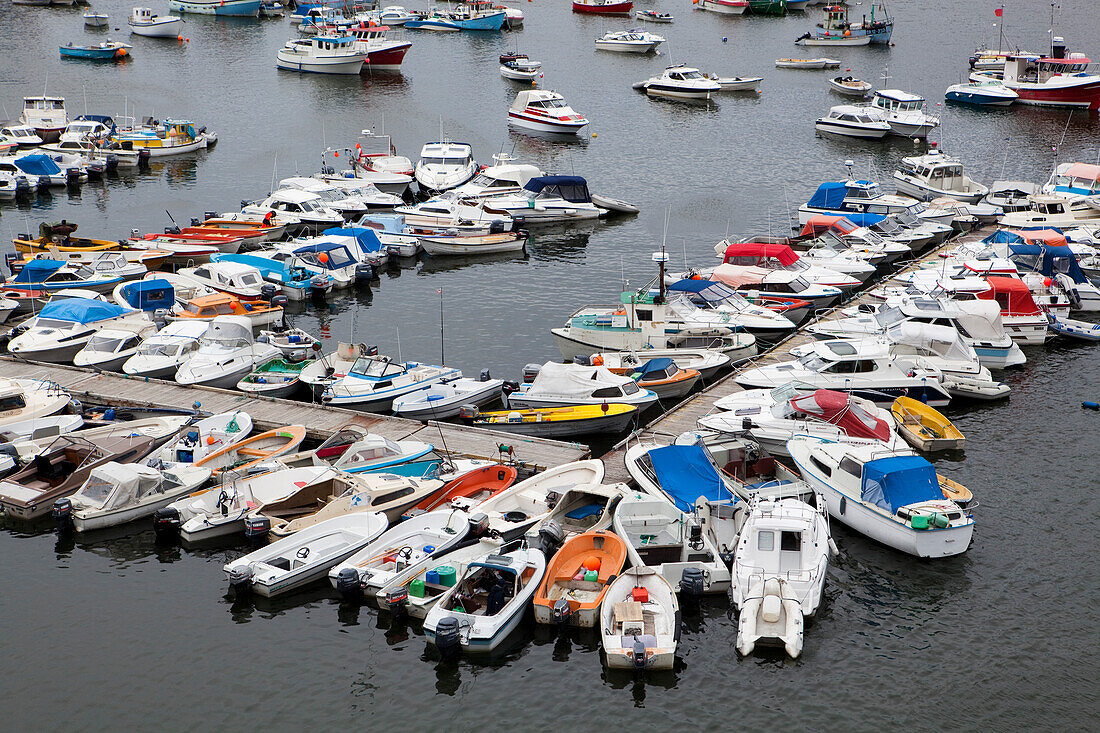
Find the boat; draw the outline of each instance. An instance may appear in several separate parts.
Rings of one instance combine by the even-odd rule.
[[[656,402],[658,398],[654,392],[641,388],[632,378],[614,374],[604,367],[547,362],[538,368],[532,380],[520,385],[519,389],[506,395],[508,408],[530,409],[548,407],[564,407],[584,405],[621,404],[633,405],[642,410]]]
[[[75,492],[87,479],[93,469],[111,462],[120,463],[131,463],[143,457],[158,444],[154,438],[138,433],[132,435],[120,434],[89,439],[75,433],[54,438],[36,454],[30,463],[0,481],[0,507],[8,518],[26,521],[33,520],[51,513],[55,500],[64,498]]]
[[[34,127],[24,124],[10,123],[6,123],[0,126],[0,138],[22,150],[36,148],[44,144],[45,141],[38,135]],[[14,148],[9,147],[7,152],[9,152]]]
[[[504,7],[494,5],[492,0],[464,0],[448,13],[447,17],[462,30],[485,31],[498,31],[503,28],[507,20],[507,14]]]
[[[33,432],[38,421],[46,420],[68,408],[71,403],[70,395],[52,382],[29,379],[0,379],[0,433],[19,434],[28,428]]]
[[[167,324],[164,328],[146,338],[139,346],[136,352],[122,364],[122,371],[129,376],[162,379],[172,379],[182,364],[188,360],[198,348],[199,340],[206,331],[208,323],[193,323],[185,321]]]
[[[236,384],[238,390],[254,397],[287,398],[295,394],[299,390],[301,370],[309,363],[304,353],[286,354],[280,351],[280,355],[272,358],[258,366]]]
[[[195,267],[185,268],[178,271],[179,276],[203,286],[248,301],[257,300],[262,296],[264,280],[259,271],[255,267],[230,261],[225,262],[213,262]]]
[[[720,87],[720,91],[727,92],[733,92],[750,91],[759,92],[759,86],[763,79],[762,77],[720,77],[711,73],[703,73],[707,78],[718,83]]]
[[[613,435],[621,434],[634,424],[638,410],[634,405],[612,403],[608,404],[526,409],[512,409],[500,411],[460,410],[463,419],[471,425],[496,431],[548,438],[561,438],[600,434]]]
[[[406,394],[395,399],[392,406],[395,415],[412,419],[427,420],[441,420],[458,415],[464,406],[470,405],[480,407],[493,402],[501,398],[504,381],[490,378],[486,369],[481,379],[461,378],[438,384],[434,384],[424,389]]]
[[[379,356],[374,348],[374,353],[358,356],[343,376],[337,378],[325,388],[322,397],[323,404],[372,412],[390,412],[395,398],[440,383],[460,378],[462,374],[460,370],[442,366],[396,361],[387,356]]]
[[[509,125],[542,132],[577,135],[583,127],[588,126],[588,121],[584,116],[577,113],[568,105],[560,94],[551,90],[533,89],[520,91],[508,110]]]
[[[218,254],[211,256],[211,266],[217,265],[232,264],[258,272],[265,282],[275,287],[278,293],[292,301],[306,301],[312,298],[325,299],[334,289],[334,280],[327,270],[320,272],[313,271],[298,264],[296,258],[289,257],[282,261],[276,257],[266,257],[261,254]],[[265,291],[261,285],[261,295]]]
[[[749,0],[698,0],[698,2],[693,2],[693,7],[702,10],[714,12],[721,14],[740,15],[744,14],[749,8]]]
[[[662,74],[634,84],[634,88],[645,91],[647,95],[658,96],[675,99],[700,99],[709,100],[711,95],[722,90],[721,86],[717,81],[706,76],[697,69],[681,65],[666,68]]]
[[[870,17],[864,15],[860,22],[851,22],[849,16],[849,7],[842,2],[827,3],[823,9],[824,16],[822,22],[816,24],[815,28],[797,39],[796,43],[800,45],[864,45],[868,43],[889,45],[892,36],[893,22],[886,10],[885,3],[871,4]],[[876,9],[879,14],[876,19]]]
[[[933,149],[927,154],[902,158],[897,170],[892,174],[898,193],[912,196],[920,200],[928,201],[937,197],[944,196],[968,203],[977,203],[989,193],[989,188],[964,175],[963,166],[960,160],[943,154],[939,149]]]
[[[670,13],[653,10],[636,10],[635,17],[640,20],[655,23],[673,23],[674,17]]]
[[[621,365],[617,367],[603,364],[612,373],[631,377],[641,388],[653,391],[660,400],[679,400],[688,394],[700,380],[701,374],[697,370],[681,368],[671,357],[654,357],[636,365]],[[591,359],[579,356],[574,362],[591,366]]]
[[[169,8],[178,12],[235,17],[257,17],[262,0],[169,0]]]
[[[1027,284],[1017,277],[995,276],[991,275],[984,278],[987,288],[976,294],[978,299],[997,302],[1001,309],[1001,317],[1006,331],[1016,343],[1027,345],[1042,345],[1048,336],[1048,325],[1046,317],[1035,301]]]
[[[51,301],[41,308],[39,314],[23,325],[24,330],[8,342],[8,351],[25,359],[63,364],[71,362],[77,353],[102,329],[140,329],[151,322],[144,313],[99,300],[78,297]]]
[[[923,109],[926,100],[922,96],[895,89],[882,89],[875,91],[870,105],[885,112],[892,133],[905,137],[921,139],[926,138],[930,131],[939,126],[939,118],[925,113]]]
[[[435,510],[453,506],[461,508],[472,515],[472,510],[481,503],[510,487],[516,480],[518,473],[516,467],[497,463],[478,467],[460,474],[446,483],[441,490],[431,495],[414,506],[406,509],[403,515],[405,519]]]
[[[1048,313],[1049,329],[1055,334],[1071,339],[1092,342],[1100,341],[1100,324],[1077,320],[1066,317]]]
[[[407,21],[416,19],[418,16],[414,13],[410,12],[402,6],[386,6],[380,11],[379,16],[380,22],[388,26],[394,27],[404,25]]]
[[[173,323],[179,322],[208,324],[220,315],[232,315],[248,319],[254,329],[282,323],[284,310],[282,306],[263,300],[243,300],[227,293],[216,292],[209,295],[202,295],[192,298],[172,307],[166,319]]]
[[[108,462],[92,468],[87,479],[70,499],[58,500],[54,515],[71,522],[77,532],[92,531],[125,523],[150,516],[159,509],[199,488],[210,478],[210,469],[187,466],[177,466],[160,470],[137,464]]]
[[[608,530],[600,529],[581,533],[568,538],[550,560],[543,580],[533,598],[535,620],[539,623],[593,628],[597,625],[600,607],[611,582],[619,574],[627,560],[627,548],[623,540]]]
[[[948,87],[945,92],[945,101],[985,107],[1008,107],[1018,100],[1019,95],[1007,87],[999,80],[982,81],[955,84]]]
[[[452,499],[452,506],[465,509],[471,508],[476,504],[478,512],[487,515],[489,523],[488,531],[494,531],[508,541],[522,537],[533,525],[546,519],[553,507],[558,505],[565,493],[578,486],[598,486],[603,479],[605,467],[601,461],[590,459],[561,465],[544,471],[511,486],[478,503],[459,498]]]
[[[880,447],[831,442],[809,437],[795,437],[788,445],[791,456],[805,480],[821,492],[825,499],[829,515],[856,531],[897,550],[920,557],[937,558],[958,555],[968,550],[974,529],[973,514],[947,498],[934,466],[910,451],[887,451]]]
[[[608,212],[597,205],[585,178],[578,176],[548,176],[540,175],[530,177],[519,191],[482,199],[481,205],[485,212],[493,216],[505,217],[514,222],[520,221],[526,226],[549,222],[576,221],[598,218]]]
[[[124,150],[132,150],[147,153],[151,157],[163,157],[188,153],[213,147],[217,141],[217,135],[203,127],[196,127],[195,123],[189,120],[176,119],[152,120],[147,118],[146,124],[118,130],[112,139]]]
[[[42,141],[47,143],[57,141],[68,124],[64,97],[41,95],[43,96],[28,96],[23,98],[23,108],[19,122],[32,128]]]
[[[1060,36],[1052,36],[1050,57],[1038,58],[1030,54],[1014,53],[1006,56],[1001,81],[1003,85],[1017,94],[1017,102],[1021,104],[1058,107],[1084,108],[1094,111],[1100,108],[1100,75],[1087,71],[1091,61],[1082,53],[1067,53],[1066,44]],[[983,74],[978,74],[982,81],[991,78]]]
[[[616,52],[645,54],[655,52],[660,45],[666,40],[661,36],[642,30],[610,31],[594,41],[597,50],[612,51]]]
[[[413,440],[405,440],[393,441],[383,436],[367,432],[362,435],[341,452],[339,456],[328,459],[332,466],[348,473],[377,473],[383,471],[395,475],[423,475],[425,471],[421,470],[427,464],[438,468],[439,460],[430,443]]]
[[[637,351],[602,352],[592,354],[589,358],[589,363],[595,366],[604,366],[613,371],[634,369],[651,359],[669,358],[681,369],[698,371],[702,380],[707,381],[714,377],[717,373],[730,365],[732,361],[730,356],[721,352],[704,349],[645,349]]]
[[[873,86],[869,83],[848,75],[849,76],[840,76],[829,79],[827,83],[831,90],[847,96],[864,97],[872,90]]]
[[[781,58],[775,60],[775,68],[802,69],[809,69],[813,70],[831,68],[839,68],[840,64],[839,60],[824,57],[807,59],[803,58]]]
[[[414,19],[405,21],[404,27],[409,29],[439,32],[458,32],[462,30],[460,23],[453,19],[446,13],[434,9],[432,12],[419,15]]]
[[[798,254],[788,244],[765,242],[732,242],[727,239],[716,244],[714,250],[722,255],[723,264],[740,266],[757,267],[774,272],[787,272],[796,273],[807,282],[811,284],[834,287],[849,292],[859,286],[863,280],[817,265],[807,263],[808,256],[805,252]],[[814,298],[802,291],[798,296],[814,302]]]
[[[863,139],[882,139],[891,133],[892,129],[883,111],[863,106],[847,105],[832,106],[827,115],[816,120],[815,129],[820,132]]]
[[[388,524],[384,513],[362,511],[335,517],[277,541],[225,565],[223,569],[231,586],[239,593],[250,589],[262,596],[271,597],[294,590],[324,577],[328,570],[360,550],[384,532]]]
[[[607,589],[600,612],[600,625],[606,666],[612,669],[671,670],[674,664],[676,648],[680,637],[680,613],[679,604],[672,586],[656,569],[646,566],[629,568],[617,577]]]
[[[360,355],[366,355],[369,351],[366,345],[358,345],[339,342],[337,349],[331,353],[321,355],[316,361],[312,362],[301,371],[300,382],[308,387],[313,393],[313,399],[319,399],[328,386],[346,375]]]
[[[75,168],[71,179],[68,171],[64,169],[50,156],[43,153],[35,152],[25,154],[19,153],[0,157],[0,171],[8,173],[17,178],[25,180],[28,191],[48,188],[54,186],[59,187],[69,185],[70,179],[74,183],[79,183],[82,174],[79,168]]]
[[[839,215],[862,220],[860,214],[874,214],[874,218],[867,221],[867,226],[877,233],[909,243],[914,252],[927,245],[942,242],[953,233],[950,223],[954,216],[951,212],[928,213],[926,204],[908,196],[882,193],[878,183],[870,180],[849,178],[845,181],[831,181],[820,184],[808,202],[799,206],[798,213],[799,224],[805,225],[816,215]],[[869,107],[852,107],[864,114],[881,120],[881,112]],[[905,234],[909,226],[918,231]],[[906,228],[901,227],[903,219],[908,223]],[[916,219],[915,227],[909,219]]]
[[[329,228],[342,226],[345,222],[343,214],[328,206],[319,194],[298,189],[280,189],[262,201],[249,203],[243,206],[241,213],[260,216],[266,219],[269,214],[281,221],[290,232],[297,233],[303,230],[314,231],[322,231]]]
[[[201,460],[208,455],[240,441],[247,437],[252,431],[252,420],[250,414],[238,410],[214,415],[189,424],[177,440],[168,443],[155,452],[145,461],[146,465],[185,463],[190,464]]]
[[[743,656],[751,655],[758,645],[780,645],[792,659],[800,656],[803,645],[804,617],[813,617],[823,600],[829,553],[836,548],[830,537],[824,505],[816,509],[798,499],[788,498],[774,500],[764,498],[754,502],[739,540],[733,564],[734,583],[731,592],[731,600],[739,613],[737,641],[738,652]]]
[[[380,589],[399,577],[416,573],[451,549],[463,543],[471,529],[471,521],[466,512],[456,509],[444,508],[437,511],[417,515],[390,528],[349,558],[334,566],[328,573],[330,584],[347,600],[360,600],[364,597],[374,597]]]
[[[94,28],[101,28],[109,26],[108,14],[91,10],[88,10],[83,13],[83,18],[85,27]]]
[[[168,38],[178,38],[182,30],[182,18],[178,16],[158,16],[149,7],[134,7],[128,22],[133,34],[149,37]]]
[[[473,158],[472,148],[469,144],[445,141],[426,143],[422,148],[420,158],[416,165],[414,177],[422,191],[441,192],[454,188],[468,181],[477,173],[479,166]]]
[[[399,71],[405,55],[413,45],[408,41],[388,38],[388,32],[392,29],[387,25],[376,25],[368,23],[362,23],[350,27],[343,31],[355,39],[355,50],[368,52],[362,71],[368,71],[372,74],[377,71]]]
[[[500,73],[502,77],[513,80],[522,81],[533,81],[541,76],[541,62],[528,59],[527,54],[502,54],[500,64]]]
[[[731,576],[727,563],[694,514],[683,512],[662,496],[636,494],[625,498],[617,506],[613,522],[614,532],[625,540],[627,556],[633,567],[652,567],[677,591],[688,597],[729,592]]]
[[[824,34],[818,35],[814,35],[807,33],[795,40],[795,44],[801,46],[865,46],[871,44],[871,37],[867,35],[842,35],[844,34],[830,35]]]
[[[295,450],[306,437],[306,428],[299,425],[292,425],[267,431],[229,444],[194,462],[198,466],[211,468],[215,476],[225,472],[246,473],[249,468]]]
[[[443,593],[425,616],[423,627],[429,643],[434,644],[443,654],[451,654],[460,650],[471,652],[490,652],[497,648],[520,623],[524,612],[542,581],[546,570],[546,559],[541,550],[522,545],[504,545],[490,554],[468,564],[462,577]]]
[[[454,255],[463,256],[517,252],[524,252],[528,238],[525,232],[504,232],[481,235],[463,236],[423,236],[419,238],[423,251],[432,256],[445,256]]]
[[[897,422],[899,432],[911,446],[923,452],[930,452],[961,449],[965,441],[963,434],[943,415],[929,406],[906,397],[898,397],[890,408]]]
[[[786,0],[749,0],[749,12],[754,15],[775,16],[781,16],[786,14]]]
[[[4,285],[9,292],[15,291],[42,292],[47,294],[65,290],[77,289],[96,294],[109,292],[124,280],[123,274],[113,274],[114,263],[108,268],[97,268],[90,264],[71,266],[63,260],[56,260],[45,257],[39,257],[28,262],[11,281]],[[134,273],[139,273],[145,269],[142,264],[132,270],[125,263],[121,269],[125,275],[130,276]]]
[[[572,5],[572,12],[577,13],[608,15],[629,15],[633,7],[633,2],[629,1],[615,0],[573,0]]]
[[[280,357],[281,353],[275,346],[254,341],[251,320],[240,316],[216,316],[209,324],[191,358],[180,366],[174,376],[176,382],[183,385],[198,385],[231,389],[257,366],[273,358]]]
[[[123,365],[129,358],[137,353],[144,338],[156,332],[156,325],[150,322],[125,329],[102,329],[92,336],[80,351],[73,356],[73,365],[80,367],[86,367],[102,371],[121,371]]]
[[[403,217],[406,231],[414,232],[419,249],[421,237],[438,235],[471,236],[505,232],[513,228],[514,223],[509,215],[500,213],[489,213],[485,208],[485,201],[473,200],[466,204],[455,191],[448,191],[417,205],[396,207],[394,213]]]
[[[316,36],[311,38],[290,40],[276,53],[276,68],[307,73],[358,75],[363,67],[368,55],[368,51],[357,48],[354,36]]]
[[[809,308],[815,311],[825,309],[836,303],[843,295],[844,291],[835,286],[812,283],[799,272],[787,270],[774,270],[754,265],[738,265],[723,263],[713,268],[707,275],[711,281],[723,284],[750,299],[755,299],[763,295],[780,295],[810,304]],[[688,282],[702,274],[688,271],[680,282]]]

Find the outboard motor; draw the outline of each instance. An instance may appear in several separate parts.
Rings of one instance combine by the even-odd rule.
[[[193,227],[199,226],[202,224],[202,220],[197,217],[190,217],[190,225]]]
[[[470,404],[460,406],[459,418],[468,423],[470,423],[474,420],[479,417],[480,413],[479,409],[476,405]]]
[[[565,542],[565,535],[561,526],[556,521],[548,521],[538,532],[537,545],[540,550],[548,560],[552,557],[557,550]]]
[[[704,594],[705,578],[704,573],[702,569],[697,567],[688,567],[683,569],[679,587],[680,592],[685,596],[695,599],[699,598]]]
[[[403,586],[387,593],[384,600],[387,608],[395,615],[401,615],[405,614],[408,601],[408,586]]]
[[[568,623],[571,616],[571,608],[568,600],[563,598],[556,601],[551,611],[552,622],[560,626]]]
[[[182,523],[180,514],[177,509],[169,507],[164,507],[155,512],[153,518],[153,526],[156,542],[165,543],[172,542],[178,539],[180,528]]]
[[[61,498],[54,502],[51,513],[56,525],[58,535],[66,535],[74,530],[74,526],[72,516],[73,509],[71,500],[67,498]]]
[[[503,386],[503,391],[505,395],[511,394],[519,390],[520,386],[520,383],[514,380],[505,380]]]
[[[229,574],[229,583],[231,588],[239,595],[247,593],[251,590],[252,569],[248,566],[243,567],[236,567],[231,570]]]
[[[213,211],[204,211],[203,217],[203,221],[218,217],[217,216],[217,212]]]
[[[499,219],[495,219],[490,222],[489,229],[489,234],[497,234],[504,233],[506,230],[505,222]]]
[[[279,294],[279,290],[277,286],[271,283],[266,283],[260,288],[261,298],[270,302]]]
[[[379,352],[379,347],[376,345],[368,345],[366,352],[366,356],[378,356]]]
[[[106,157],[106,171],[111,172],[116,171],[118,167],[119,163],[119,159],[117,155],[113,154],[108,154]]]
[[[468,533],[470,537],[480,537],[484,535],[488,528],[488,516],[481,511],[470,516],[468,520],[469,528]]]
[[[370,283],[374,276],[373,267],[367,263],[358,263],[355,268],[355,280],[356,284],[361,286],[365,285],[369,287]]]
[[[693,524],[690,528],[688,542],[690,548],[697,551],[703,550],[704,544],[702,534],[702,526],[699,524]]]
[[[573,360],[574,364],[585,366],[591,366],[591,360],[589,355],[576,355]]]
[[[515,233],[522,233],[521,227],[525,222],[525,217],[514,217],[512,223],[511,231]]]
[[[329,283],[327,276],[319,274],[314,276],[310,279],[310,287],[311,297],[322,300],[325,299]]]
[[[529,363],[523,367],[522,374],[524,384],[528,384],[532,383],[541,370],[541,364]]]
[[[279,294],[270,299],[270,302],[273,307],[285,307],[289,303],[289,299],[284,295]]]
[[[480,382],[486,382],[490,381],[491,377],[490,370],[487,368],[480,370],[479,379]]]
[[[646,654],[646,648],[644,643],[636,637],[635,638],[632,650],[634,667],[639,670],[645,669],[647,663]]]
[[[81,169],[73,167],[66,169],[66,181],[68,186],[75,186],[80,184]]]
[[[178,235],[182,232],[179,227],[175,225],[163,228],[166,235]]]
[[[138,158],[138,162],[139,168],[143,168],[148,167],[151,157],[151,153],[148,149],[144,149],[139,151]]]
[[[271,527],[271,523],[269,518],[261,516],[256,516],[252,517],[247,517],[245,521],[245,536],[253,547],[257,547],[261,545],[270,531]]]
[[[345,600],[351,602],[361,602],[363,598],[362,586],[358,571],[354,568],[348,567],[340,570],[337,576],[336,583],[336,589]]]
[[[456,617],[450,616],[442,619],[436,624],[435,644],[442,655],[447,656],[457,653],[460,645],[459,630],[459,622]]]

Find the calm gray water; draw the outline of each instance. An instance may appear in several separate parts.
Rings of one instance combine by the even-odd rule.
[[[1098,726],[1096,640],[1097,414],[1080,409],[1080,400],[1100,397],[1100,355],[1088,345],[1028,350],[1029,365],[1006,375],[1015,390],[1009,401],[951,411],[968,438],[965,460],[940,460],[940,468],[972,488],[982,504],[973,546],[961,559],[922,563],[834,528],[841,553],[830,573],[826,607],[808,631],[802,659],[736,658],[735,623],[716,600],[687,615],[676,671],[643,679],[604,671],[594,635],[553,636],[530,625],[507,651],[492,659],[439,663],[416,625],[394,627],[384,613],[342,605],[324,586],[271,603],[238,603],[227,597],[220,566],[240,547],[198,551],[156,547],[145,523],[61,543],[48,531],[0,530],[0,638],[5,639],[0,678],[10,729],[77,727],[85,729],[367,726],[467,730],[513,724],[523,729],[603,729],[629,726],[873,730],[884,728],[1094,729]],[[6,7],[0,18],[0,103],[15,117],[23,94],[63,93],[73,113],[89,112],[189,117],[218,131],[220,143],[210,152],[0,212],[2,238],[61,216],[80,223],[82,235],[112,237],[167,225],[166,208],[180,221],[268,193],[272,177],[315,171],[324,145],[346,147],[363,127],[386,128],[401,153],[415,159],[423,142],[440,135],[471,142],[483,163],[502,148],[555,172],[584,174],[595,191],[636,202],[643,214],[580,228],[537,231],[526,257],[408,265],[385,273],[371,296],[345,299],[326,312],[305,306],[295,322],[333,338],[372,342],[408,358],[438,358],[440,287],[446,300],[447,361],[472,373],[489,366],[496,376],[514,377],[524,363],[558,356],[548,331],[584,303],[614,300],[624,277],[636,286],[651,276],[649,254],[664,241],[676,259],[704,262],[725,232],[784,232],[790,212],[823,181],[844,176],[843,160],[881,181],[913,146],[895,142],[873,147],[814,137],[812,120],[842,101],[825,89],[826,72],[775,70],[775,57],[833,55],[857,76],[877,83],[888,65],[891,85],[921,93],[935,106],[946,86],[966,78],[966,57],[978,42],[996,42],[991,3],[894,3],[895,48],[800,49],[792,44],[820,12],[779,19],[729,18],[693,11],[687,1],[641,4],[675,13],[661,57],[639,58],[593,51],[593,38],[634,22],[573,16],[566,0],[523,3],[528,27],[517,33],[416,35],[402,73],[384,77],[328,78],[275,71],[273,54],[291,34],[288,22],[187,18],[187,44],[134,37],[133,61],[121,66],[59,61],[55,46],[107,35],[83,30],[79,10]],[[940,107],[945,124],[934,136],[979,178],[1045,179],[1054,160],[1097,160],[1100,124],[1096,115],[1024,108],[989,113]],[[507,131],[505,110],[519,87],[498,77],[496,57],[515,47],[544,62],[545,80],[592,120],[591,136],[565,146]],[[709,108],[649,100],[629,87],[675,61],[723,74],[762,75],[763,95],[725,95]],[[1099,55],[1100,12],[1092,0],[1066,0],[1057,25],[1073,49]],[[1012,0],[1006,9],[1010,39],[1043,50],[1050,8]],[[121,26],[130,4],[112,0],[96,4]]]

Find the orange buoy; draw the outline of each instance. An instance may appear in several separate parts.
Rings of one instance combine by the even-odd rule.
[[[329,260],[329,254],[323,252],[318,255],[318,260],[322,263],[327,263]]]
[[[213,445],[217,442],[215,437],[213,436],[207,436],[206,441],[207,445]]]
[[[602,563],[599,557],[593,555],[585,558],[582,564],[585,569],[589,571],[598,571],[600,568]]]

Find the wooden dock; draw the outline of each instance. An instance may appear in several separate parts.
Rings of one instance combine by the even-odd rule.
[[[591,449],[581,444],[502,433],[445,422],[424,424],[418,421],[290,400],[248,396],[241,392],[217,388],[185,386],[162,380],[129,377],[123,374],[99,372],[95,370],[0,357],[0,378],[33,378],[53,381],[75,398],[89,404],[123,407],[169,408],[189,410],[194,408],[210,414],[241,410],[248,412],[256,429],[266,430],[288,425],[305,425],[310,439],[323,440],[345,424],[354,423],[394,441],[409,439],[430,443],[442,450],[467,457],[495,459],[501,445],[513,447],[515,460],[540,470],[589,457]]]
[[[805,326],[818,322],[842,317],[839,310],[870,301],[868,291],[880,285],[883,281],[877,280],[867,284],[846,300],[830,309],[811,316],[799,328],[782,341],[741,364],[721,379],[700,392],[691,395],[643,428],[636,430],[602,456],[606,468],[605,483],[631,481],[625,465],[625,454],[628,447],[639,442],[656,442],[666,444],[682,433],[696,430],[698,420],[714,410],[713,405],[720,398],[744,390],[734,380],[739,373],[771,362],[790,360],[789,350],[813,340],[812,336],[805,331]],[[901,264],[890,277],[916,269],[924,263],[937,258],[945,248],[985,238],[992,230],[978,229],[949,240],[926,253]]]

